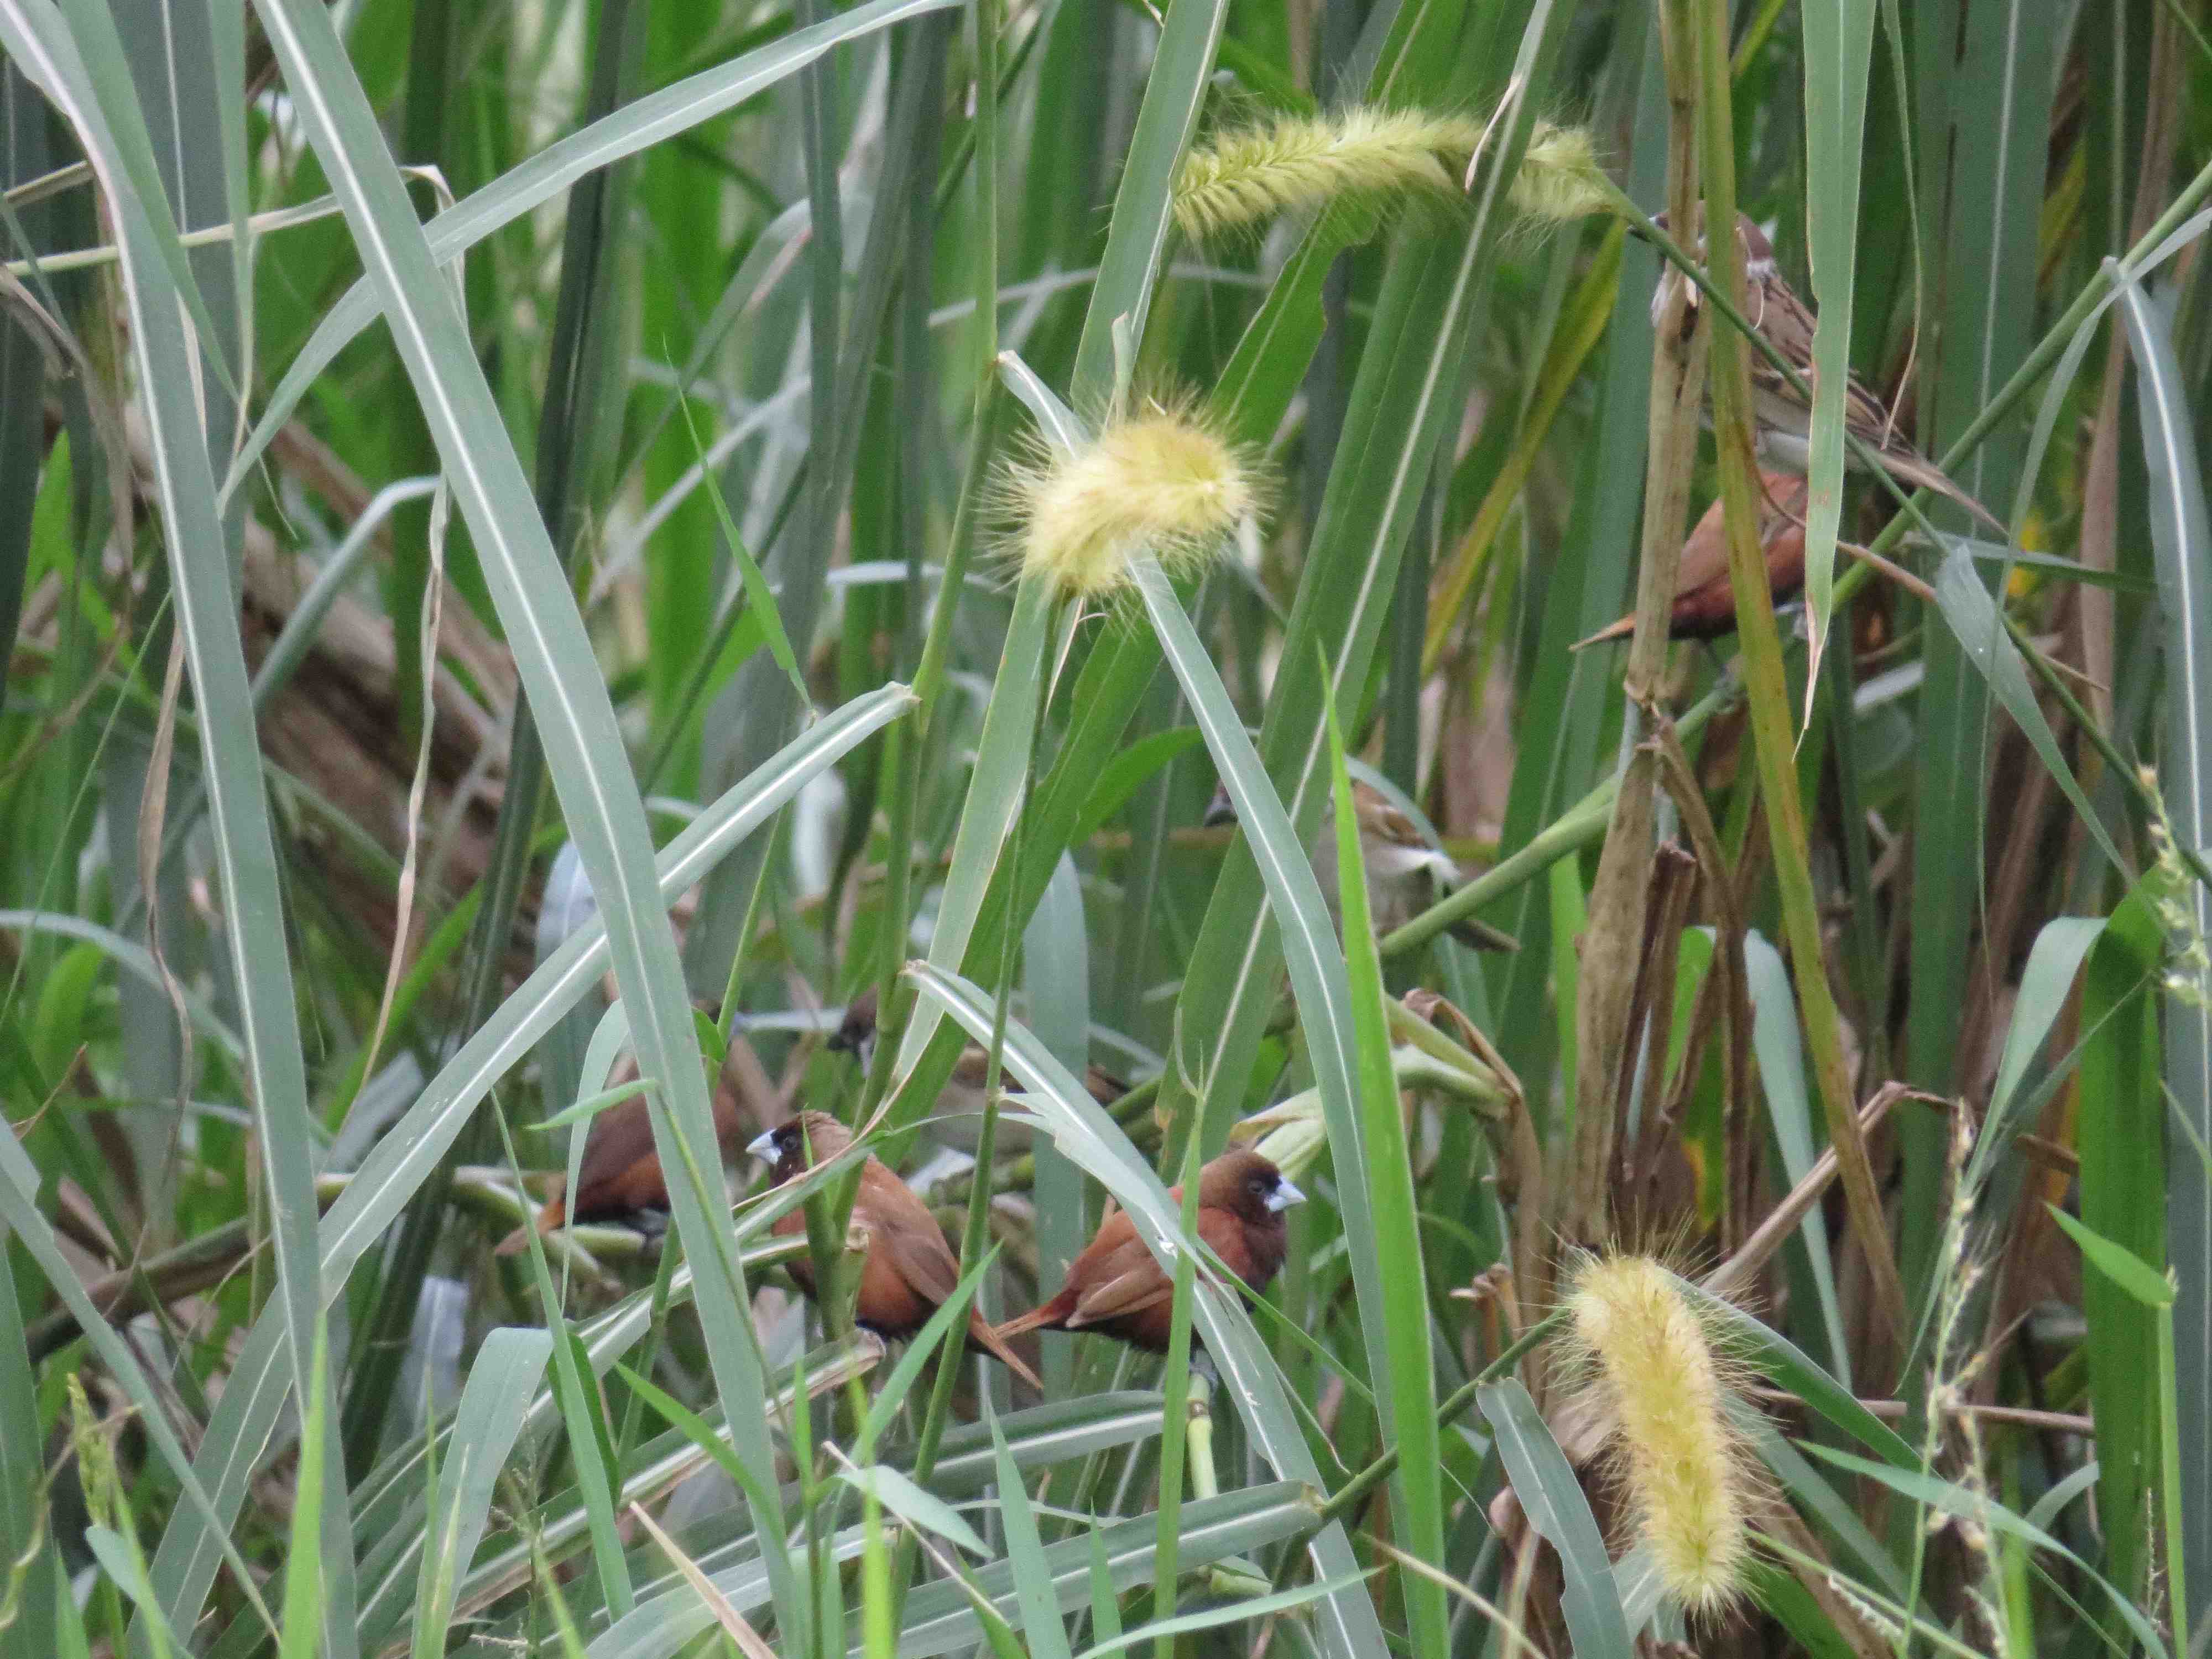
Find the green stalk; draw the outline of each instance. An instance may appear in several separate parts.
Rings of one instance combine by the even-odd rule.
[[[1832,989],[1827,980],[1802,801],[1798,788],[1790,705],[1754,507],[1756,483],[1748,366],[1739,331],[1722,328],[1712,343],[1711,394],[1731,574],[1758,767],[1785,933],[1796,965],[1798,1001],[1852,1225],[1868,1261],[1880,1316],[1901,1342],[1909,1328],[1905,1297],[1855,1105]],[[1698,38],[1700,136],[1707,225],[1734,228],[1736,216],[1727,13],[1723,0],[1703,0]],[[1736,238],[1731,234],[1707,236],[1709,273],[1722,296],[1740,313],[1742,275]]]
[[[1170,1341],[1162,1374],[1163,1413],[1158,1451],[1158,1480],[1153,1582],[1153,1617],[1159,1623],[1173,1619],[1176,1607],[1181,1511],[1188,1437],[1195,1257],[1193,1249],[1178,1249],[1172,1295]],[[1201,1139],[1196,1133],[1185,1134],[1181,1225],[1186,1241],[1197,1238]],[[1175,1639],[1170,1635],[1155,1638],[1154,1659],[1175,1659]]]
[[[2168,1561],[2167,1604],[2172,1622],[2173,1653],[2180,1656],[2189,1651],[2188,1609],[2185,1577],[2185,1538],[2183,1511],[2182,1469],[2178,1417],[2178,1370],[2174,1303],[2171,1298],[2156,1309],[2160,1391],[2160,1455],[2164,1510],[2164,1528]],[[2174,1282],[2169,1270],[2168,1283]]]

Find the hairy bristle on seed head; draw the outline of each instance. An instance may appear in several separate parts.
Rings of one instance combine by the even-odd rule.
[[[1042,575],[1066,595],[1087,599],[1110,595],[1127,586],[1133,560],[1150,553],[1174,570],[1201,562],[1222,548],[1242,520],[1262,510],[1262,487],[1237,448],[1186,408],[1151,403],[1139,411],[1110,422],[1088,445],[1016,467],[1008,481],[1011,504],[1018,525],[1018,550],[1024,572]]]
[[[1515,177],[1509,197],[1513,207],[1531,219],[1563,223],[1610,210],[1618,191],[1598,161],[1592,137],[1586,129],[1536,122],[1521,166]]]
[[[1463,162],[1480,137],[1480,128],[1464,118],[1354,106],[1331,117],[1281,116],[1263,125],[1218,134],[1212,144],[1188,155],[1175,192],[1175,216],[1188,236],[1200,240],[1255,226],[1282,213],[1351,198],[1375,199],[1419,195],[1443,198],[1457,190],[1451,159]]]
[[[1727,1361],[1717,1352],[1703,1322],[1671,1273],[1649,1256],[1618,1255],[1588,1259],[1573,1275],[1567,1305],[1571,1319],[1571,1343],[1614,1432],[1611,1444],[1632,1522],[1670,1594],[1692,1613],[1718,1613],[1741,1595],[1750,1557],[1747,1515],[1756,1486],[1746,1448],[1726,1417]]]
[[[1179,226],[1194,240],[1257,228],[1280,214],[1350,201],[1379,207],[1410,199],[1457,200],[1468,162],[1486,138],[1485,125],[1463,116],[1355,106],[1328,116],[1279,116],[1261,125],[1223,131],[1187,156],[1175,193],[1173,207]],[[1510,191],[1511,205],[1528,219],[1555,224],[1608,210],[1614,197],[1587,131],[1538,121]]]

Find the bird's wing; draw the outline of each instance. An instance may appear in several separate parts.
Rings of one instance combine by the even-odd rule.
[[[1171,1299],[1172,1285],[1141,1241],[1133,1238],[1100,1263],[1101,1276],[1085,1285],[1066,1323],[1073,1329],[1139,1313]]]
[[[881,1248],[902,1279],[917,1295],[935,1308],[951,1298],[958,1286],[959,1266],[936,1219],[921,1199],[884,1165],[872,1159],[863,1171],[860,1193],[855,1202],[855,1218],[872,1235],[871,1253]]]
[[[1174,1285],[1133,1229],[1098,1262],[1098,1271],[1079,1300],[1068,1323],[1070,1328],[1138,1313],[1171,1301]],[[1239,1218],[1224,1209],[1200,1208],[1196,1227],[1201,1242],[1242,1279],[1251,1272],[1251,1259]]]
[[[616,1176],[655,1150],[646,1097],[641,1092],[601,1110],[592,1121],[579,1173],[578,1189],[580,1193]],[[635,1067],[626,1067],[634,1081]]]

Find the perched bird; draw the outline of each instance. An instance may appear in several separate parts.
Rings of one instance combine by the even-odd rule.
[[[1669,638],[1679,641],[1710,641],[1734,632],[1736,626],[1723,501],[1717,497],[1683,546],[1670,616]],[[1780,606],[1798,594],[1804,582],[1807,481],[1801,476],[1763,470],[1759,475],[1764,495],[1759,505],[1759,532],[1773,605]],[[1571,649],[1629,636],[1635,629],[1632,612],[1576,644]]]
[[[1739,215],[1736,234],[1741,259],[1746,318],[1761,337],[1793,367],[1808,387],[1814,383],[1814,313],[1783,278],[1768,237],[1747,216]],[[1884,470],[1907,486],[1931,488],[1972,512],[2003,535],[2006,527],[1899,434],[1889,407],[1853,376],[1848,380],[1844,398],[1846,427],[1875,453]],[[1802,475],[1808,465],[1812,408],[1802,394],[1759,351],[1748,352],[1758,449],[1764,460],[1780,469]],[[1655,325],[1664,308],[1671,283],[1686,281],[1671,265],[1663,270],[1651,301]],[[1702,295],[1691,285],[1685,327]],[[1705,250],[1702,234],[1692,252],[1702,259]],[[1711,420],[1710,380],[1705,418]],[[1667,228],[1664,214],[1653,222]],[[1860,465],[1846,448],[1847,462]]]
[[[1151,1352],[1165,1352],[1170,1334],[1173,1284],[1139,1236],[1127,1211],[1115,1211],[1072,1264],[1060,1291],[1036,1308],[998,1327],[1000,1339],[1040,1328],[1096,1332]],[[1247,1148],[1218,1156],[1200,1170],[1198,1237],[1231,1268],[1254,1295],[1263,1292],[1283,1263],[1288,1248],[1285,1209],[1304,1196],[1269,1160]],[[1183,1192],[1179,1185],[1170,1194],[1179,1204]]]
[[[592,1118],[574,1199],[565,1192],[565,1175],[556,1174],[534,1226],[542,1237],[573,1222],[613,1222],[653,1237],[665,1230],[670,1206],[668,1186],[654,1146],[646,1097],[641,1092],[602,1110]],[[753,1052],[742,1038],[733,1038],[710,1105],[718,1144],[726,1154],[735,1146],[744,1121],[738,1106],[741,1092],[762,1101],[775,1092]],[[532,1223],[514,1230],[495,1248],[496,1255],[513,1255],[525,1249]],[[624,1062],[628,1079],[637,1076],[634,1062]]]
[[[850,1219],[869,1239],[855,1297],[855,1323],[890,1340],[912,1337],[956,1291],[961,1277],[958,1261],[927,1204],[881,1161],[872,1156],[864,1162]],[[851,1132],[828,1114],[809,1110],[760,1136],[746,1150],[771,1166],[778,1186],[799,1180],[813,1162],[832,1160],[852,1146]],[[997,1336],[979,1310],[970,1305],[967,1340],[969,1350],[994,1355],[1033,1388],[1042,1389],[1034,1372]],[[810,1297],[815,1294],[812,1261],[802,1255],[784,1264],[793,1278]],[[795,1209],[773,1224],[771,1232],[781,1237],[799,1237],[806,1231],[804,1211]]]
[[[981,1045],[971,1042],[965,1046],[937,1103],[936,1138],[972,1152],[974,1132],[983,1109],[988,1056]],[[851,1000],[839,1026],[827,1043],[830,1049],[851,1054],[864,1072],[871,1066],[877,1034],[878,993],[872,986],[860,992]],[[1089,1093],[1100,1105],[1110,1105],[1128,1092],[1129,1084],[1093,1064],[1086,1067],[1085,1084]],[[1000,1124],[1000,1152],[1017,1151],[1027,1144],[1028,1129],[1021,1125]]]
[[[1373,928],[1378,936],[1388,933],[1425,911],[1459,879],[1459,869],[1449,855],[1425,839],[1416,822],[1382,792],[1355,778],[1352,788]],[[1340,933],[1341,917],[1334,800],[1326,809],[1309,852],[1316,878]],[[1452,923],[1448,930],[1452,937],[1474,949],[1518,950],[1517,939],[1470,916]],[[1206,826],[1237,823],[1237,812],[1224,785],[1218,787],[1202,820]]]

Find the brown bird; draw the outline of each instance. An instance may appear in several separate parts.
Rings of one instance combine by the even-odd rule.
[[[653,1142],[646,1097],[641,1092],[599,1112],[592,1120],[573,1203],[565,1192],[565,1174],[554,1175],[550,1195],[534,1224],[541,1237],[574,1222],[611,1222],[631,1226],[650,1237],[665,1230],[670,1205],[667,1184]],[[738,1097],[745,1091],[763,1100],[774,1091],[750,1048],[740,1038],[734,1036],[712,1101],[712,1116],[718,1143],[726,1154],[735,1145],[742,1126]],[[530,1224],[516,1229],[495,1248],[496,1255],[513,1255],[526,1248]],[[637,1076],[635,1063],[627,1061],[617,1082]]]
[[[865,1232],[869,1241],[855,1297],[855,1323],[890,1340],[911,1338],[955,1291],[961,1278],[959,1262],[927,1204],[881,1161],[871,1155],[864,1163],[851,1213],[852,1224]],[[799,1179],[813,1162],[836,1158],[853,1145],[851,1132],[828,1114],[809,1110],[756,1139],[746,1150],[771,1165],[778,1186]],[[1042,1391],[1037,1376],[995,1334],[979,1310],[970,1304],[967,1339],[969,1351],[992,1354],[1031,1386]],[[816,1292],[812,1261],[802,1255],[787,1261],[785,1267],[810,1298]],[[781,1237],[804,1236],[806,1218],[796,1208],[774,1223],[770,1231]]]
[[[1729,572],[1723,501],[1717,497],[1683,546],[1670,617],[1668,637],[1679,641],[1710,641],[1734,632],[1737,623]],[[1772,604],[1778,607],[1800,593],[1804,580],[1807,480],[1787,473],[1762,471],[1759,475],[1764,495],[1759,505],[1759,532]],[[1634,629],[1633,612],[1574,645],[1573,649],[1630,635]]]
[[[1770,240],[1748,216],[1738,215],[1737,236],[1744,282],[1745,315],[1753,328],[1796,371],[1808,387],[1813,384],[1815,314],[1781,275]],[[2006,527],[1899,434],[1891,410],[1854,376],[1848,379],[1844,397],[1845,426],[1873,451],[1883,469],[1907,486],[1931,488],[1972,512],[2003,536]],[[1748,353],[1758,446],[1761,458],[1778,468],[1802,475],[1808,465],[1812,408],[1802,394],[1759,351]],[[1671,265],[1663,269],[1651,303],[1655,325],[1663,310],[1671,283],[1686,281]],[[1689,289],[1686,328],[1702,295],[1693,285]],[[1701,234],[1692,252],[1702,260],[1705,245]],[[1856,467],[1862,464],[1846,449],[1846,462]],[[1705,418],[1711,421],[1710,379]],[[1667,229],[1664,214],[1653,222]]]
[[[1060,1291],[1040,1306],[997,1328],[1001,1339],[1038,1328],[1093,1331],[1153,1352],[1165,1352],[1170,1336],[1173,1284],[1137,1233],[1128,1212],[1118,1210],[1104,1220],[1091,1242],[1075,1260]],[[1304,1196],[1269,1160],[1246,1148],[1218,1156],[1201,1170],[1197,1235],[1255,1295],[1263,1292],[1282,1265],[1287,1249],[1287,1229],[1282,1212]],[[1180,1204],[1183,1189],[1178,1185],[1170,1194]]]
[[[1381,791],[1355,777],[1352,788],[1373,927],[1377,935],[1387,934],[1424,912],[1459,880],[1460,871],[1450,855],[1428,842],[1413,819]],[[1309,851],[1312,867],[1334,924],[1342,931],[1334,803],[1325,811]],[[1515,938],[1474,918],[1462,918],[1446,930],[1456,939],[1474,949],[1513,951],[1520,948]],[[1208,827],[1237,823],[1234,805],[1224,785],[1218,787],[1202,821]]]

